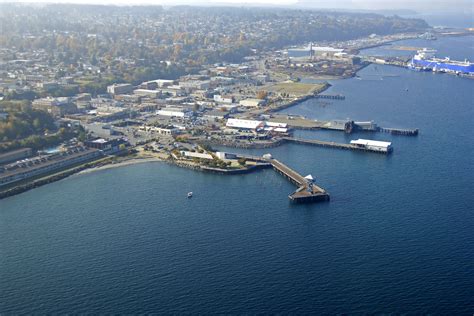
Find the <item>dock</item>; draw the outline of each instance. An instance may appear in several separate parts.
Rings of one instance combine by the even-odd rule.
[[[269,159],[268,161],[270,162],[275,170],[293,183],[297,185],[298,189],[293,193],[288,196],[290,200],[296,203],[308,203],[325,201],[329,201],[330,197],[328,193],[323,189],[311,181],[302,176],[298,173],[281,162],[275,159]]]
[[[378,130],[380,132],[393,134],[392,135],[416,136],[417,136],[419,132],[419,130],[418,128],[414,129],[405,129],[387,128],[379,127]]]
[[[332,148],[348,150],[368,152],[372,152],[382,154],[389,154],[390,151],[385,152],[369,149],[364,147],[360,147],[352,144],[348,144],[332,142],[318,140],[312,139],[306,139],[290,137],[281,138],[287,142],[291,142],[299,144],[309,145]]]
[[[393,135],[412,136],[416,136],[420,133],[418,128],[410,129],[379,127],[374,121],[356,122],[348,119],[346,120],[313,120],[300,115],[282,114],[275,114],[268,120],[270,122],[287,124],[290,128],[297,130],[318,130],[322,129],[327,130],[333,130],[342,131],[349,134],[355,132],[375,132],[388,133]]]

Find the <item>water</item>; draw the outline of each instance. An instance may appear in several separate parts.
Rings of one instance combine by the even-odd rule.
[[[336,118],[373,119],[383,126],[421,128],[419,137],[392,136],[387,134],[362,134],[347,136],[338,132],[300,132],[298,136],[346,142],[359,136],[392,141],[396,151],[390,156],[345,151],[292,144],[269,150],[246,151],[257,154],[268,152],[305,175],[311,173],[319,184],[331,193],[331,202],[311,205],[291,205],[286,196],[296,188],[273,171],[266,170],[243,176],[224,176],[197,172],[160,163],[141,164],[79,175],[0,201],[0,312],[7,313],[181,313],[252,313],[275,312],[310,314],[362,313],[473,314],[474,273],[473,156],[472,130],[474,81],[453,76],[414,72],[389,66],[369,66],[360,73],[361,79],[334,81],[329,93],[346,94],[346,101],[334,101],[324,107],[314,99],[286,110],[320,119]],[[473,55],[472,50],[449,46],[448,40],[445,48],[449,54]],[[194,191],[193,199],[185,198],[188,191]]]

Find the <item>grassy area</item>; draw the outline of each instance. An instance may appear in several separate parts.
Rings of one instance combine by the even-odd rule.
[[[281,94],[288,94],[293,97],[296,97],[313,93],[323,88],[324,84],[297,83],[294,82],[284,82],[269,86],[266,89],[270,92]]]

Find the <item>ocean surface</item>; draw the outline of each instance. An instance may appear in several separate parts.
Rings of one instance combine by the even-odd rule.
[[[333,81],[328,93],[343,93],[347,100],[326,102],[310,100],[285,111],[290,113],[306,115],[315,119],[338,119],[373,120],[383,127],[420,128],[418,138],[365,133],[348,135],[338,132],[297,132],[298,136],[344,142],[359,138],[386,140],[393,142],[394,152],[389,156],[292,144],[273,149],[245,151],[254,154],[270,153],[304,175],[313,174],[317,183],[331,194],[331,202],[306,205],[292,205],[287,198],[296,188],[272,169],[241,176],[227,176],[202,173],[161,163],[146,163],[82,174],[0,201],[0,314],[125,313],[247,313],[352,314],[397,313],[453,315],[472,315],[474,311],[474,219],[473,168],[474,81],[453,76],[411,71],[397,67],[372,65],[359,72],[359,78]],[[406,41],[395,45],[436,46],[441,55],[474,59],[473,37],[421,41]],[[388,52],[386,46],[365,53]],[[193,199],[185,198],[188,191],[194,191]]]

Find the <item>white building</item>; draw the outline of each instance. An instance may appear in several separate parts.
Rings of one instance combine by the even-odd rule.
[[[189,158],[196,158],[203,159],[212,160],[215,158],[211,155],[206,153],[202,153],[186,151],[181,151],[181,154],[186,157]]]
[[[263,128],[265,124],[261,121],[252,120],[232,119],[228,119],[226,125],[226,127],[240,129],[257,130]]]
[[[156,114],[158,115],[172,117],[182,117],[182,118],[186,117],[190,117],[194,114],[193,113],[191,110],[184,108],[178,108],[166,107],[168,108],[163,108],[157,111]]]
[[[350,143],[359,147],[362,147],[368,150],[380,152],[385,152],[385,153],[389,152],[393,149],[390,142],[379,141],[363,139],[360,139],[356,140],[352,140]]]
[[[128,94],[132,92],[133,90],[133,86],[130,84],[114,84],[107,87],[107,93],[114,95],[121,94]]]
[[[219,103],[232,104],[233,102],[233,98],[231,97],[227,97],[220,95],[214,95],[213,100]]]

